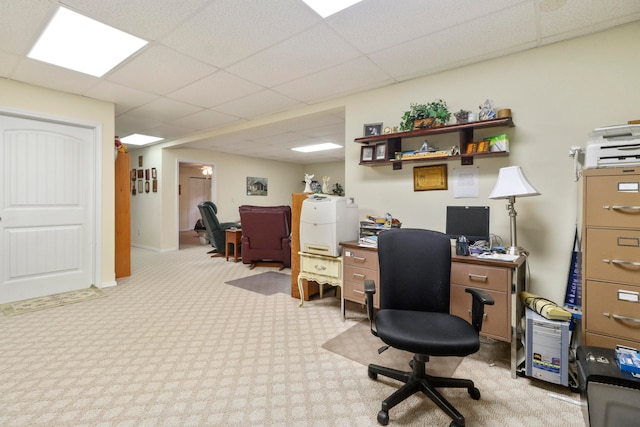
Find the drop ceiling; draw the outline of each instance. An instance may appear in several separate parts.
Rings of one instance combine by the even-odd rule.
[[[344,110],[338,109],[213,137],[212,131],[348,95],[610,28],[640,19],[640,1],[634,0],[384,0],[365,0],[324,20],[301,0],[104,0],[0,0],[0,76],[10,79],[112,102],[116,105],[116,134],[122,136],[140,132],[170,140],[188,139],[186,146],[303,164],[342,160],[344,149],[307,154],[290,151],[292,147],[329,141],[344,145]],[[27,58],[28,52],[60,5],[149,41],[148,45],[99,79]],[[426,46],[430,46],[428,53],[414,54]]]

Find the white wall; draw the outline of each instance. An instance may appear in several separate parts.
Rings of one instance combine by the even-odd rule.
[[[518,243],[530,251],[531,290],[562,304],[566,287],[576,219],[580,214],[579,193],[582,182],[574,183],[572,161],[568,154],[571,145],[585,145],[588,133],[597,127],[623,123],[640,117],[640,65],[637,41],[640,37],[640,22],[605,32],[544,47],[361,94],[347,99],[346,141],[362,136],[362,124],[382,119],[385,125],[396,125],[411,102],[422,102],[440,98],[447,101],[452,111],[463,109],[475,110],[487,97],[495,100],[497,106],[509,108],[513,111],[514,128],[491,130],[495,133],[509,132],[511,139],[511,155],[507,157],[477,160],[480,174],[480,197],[473,199],[454,199],[451,185],[447,191],[413,192],[412,164],[405,165],[403,170],[395,171],[388,167],[359,167],[360,144],[352,143],[346,146],[346,182],[349,195],[355,195],[361,212],[381,213],[389,211],[403,222],[403,227],[419,227],[445,231],[445,206],[452,204],[490,205],[491,209],[491,231],[509,241],[509,221],[504,200],[489,200],[488,196],[495,183],[499,167],[519,164],[542,196],[517,199]],[[450,184],[453,169],[464,167],[455,162],[447,162]]]

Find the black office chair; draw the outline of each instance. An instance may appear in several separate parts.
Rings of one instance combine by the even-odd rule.
[[[480,392],[471,380],[430,376],[426,372],[426,364],[431,356],[466,356],[478,351],[480,347],[479,334],[482,324],[485,304],[492,305],[494,300],[482,290],[466,289],[473,296],[472,311],[472,324],[459,317],[449,314],[450,298],[451,247],[449,238],[444,234],[433,231],[417,229],[393,229],[379,233],[378,248],[380,275],[380,306],[374,318],[373,295],[376,291],[373,280],[365,281],[368,315],[371,322],[371,331],[389,346],[414,353],[413,360],[409,363],[413,372],[404,372],[372,364],[368,366],[368,376],[375,380],[379,374],[407,383],[383,401],[377,420],[380,424],[387,425],[389,421],[388,410],[420,390],[453,419],[450,427],[463,427],[466,419],[435,389],[443,387],[465,388],[474,400],[480,399]]]
[[[225,255],[226,249],[226,239],[225,234],[227,229],[232,228],[240,228],[240,224],[236,222],[219,223],[217,216],[217,207],[212,201],[204,201],[197,205],[201,213],[202,219],[208,235],[210,243],[214,249],[208,253],[213,253],[212,257]]]

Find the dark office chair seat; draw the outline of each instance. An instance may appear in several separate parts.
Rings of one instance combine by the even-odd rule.
[[[480,400],[480,392],[471,380],[454,378],[434,377],[426,373],[426,366],[430,356],[466,356],[477,352],[480,347],[479,334],[482,324],[485,304],[492,305],[493,299],[485,292],[474,289],[466,289],[472,296],[472,323],[449,313],[450,295],[451,247],[448,236],[438,232],[418,229],[394,229],[380,233],[378,240],[378,250],[380,274],[380,308],[374,317],[373,296],[376,291],[374,282],[370,280],[365,281],[368,313],[372,332],[389,346],[414,353],[413,359],[410,363],[413,372],[405,372],[372,364],[368,368],[369,378],[376,379],[379,374],[406,383],[382,402],[382,408],[377,417],[379,423],[386,426],[389,422],[389,410],[415,393],[422,392],[434,402],[453,419],[450,427],[465,427],[465,418],[435,389],[448,387],[465,388],[473,399]]]

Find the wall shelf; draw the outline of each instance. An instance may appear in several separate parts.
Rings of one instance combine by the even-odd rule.
[[[422,162],[445,161],[460,159],[462,164],[473,164],[474,156],[485,157],[508,156],[508,151],[479,152],[470,154],[464,154],[467,150],[467,145],[473,142],[475,129],[484,129],[498,127],[515,127],[511,117],[477,121],[466,123],[387,134],[369,136],[357,138],[354,141],[365,146],[373,145],[375,152],[378,152],[377,146],[384,143],[385,158],[374,155],[372,160],[363,160],[362,154],[360,164],[364,166],[380,166],[393,165],[394,169],[401,169],[404,162]],[[451,133],[459,133],[459,139],[460,155],[448,156],[422,157],[399,160],[395,160],[395,152],[402,151],[402,140],[412,138]]]

